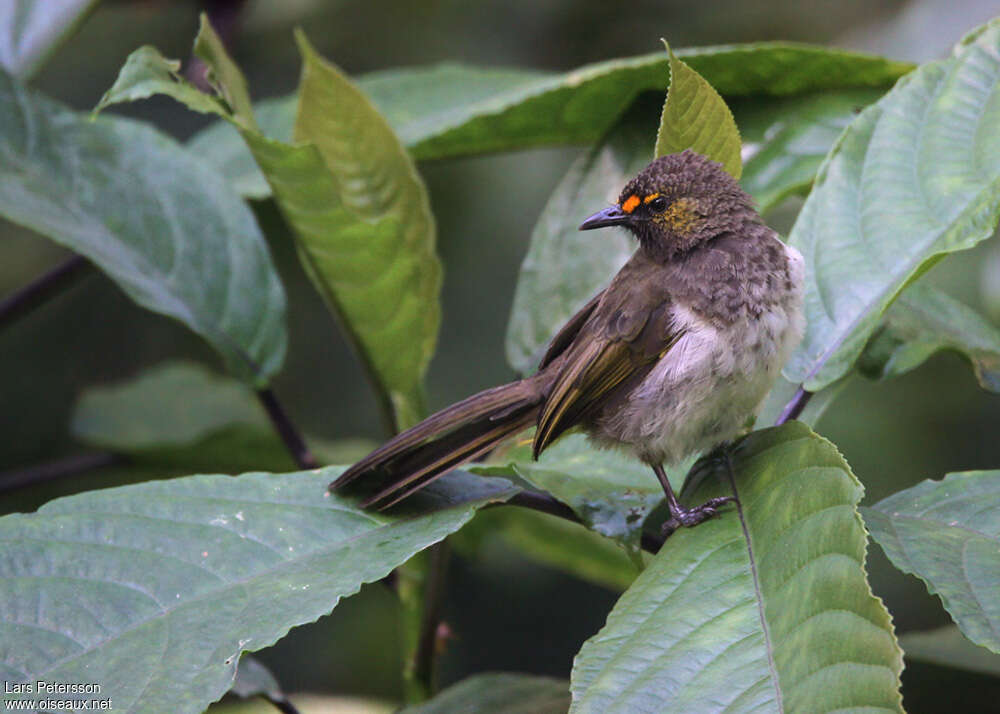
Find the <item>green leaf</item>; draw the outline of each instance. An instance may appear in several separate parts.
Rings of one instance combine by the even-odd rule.
[[[642,91],[666,91],[670,60],[661,52],[595,63],[561,74],[448,66],[380,74],[360,83],[372,96],[417,159],[424,159],[518,149],[541,145],[594,143],[608,131]],[[873,56],[793,43],[764,43],[678,50],[677,55],[724,96],[759,94],[781,95],[843,87],[887,86],[913,66]],[[422,100],[422,91],[431,84],[441,87]]]
[[[169,96],[194,111],[226,117],[228,113],[226,105],[217,97],[203,92],[187,81],[181,73],[181,63],[177,60],[170,60],[162,56],[154,46],[143,46],[128,56],[112,87],[105,92],[93,111],[94,117],[110,105],[141,100],[160,94]]]
[[[561,680],[525,674],[486,673],[472,676],[450,687],[422,705],[404,709],[401,714],[464,714],[470,712],[481,714],[564,714],[569,706],[568,682]]]
[[[900,636],[899,640],[907,659],[996,676],[1000,676],[1000,656],[973,644],[963,636],[959,629],[951,624],[931,631],[906,633]]]
[[[622,547],[613,541],[570,521],[522,508],[494,508],[479,512],[471,523],[448,541],[469,559],[475,559],[485,550],[491,548],[513,549],[537,563],[613,590],[623,591],[634,581],[640,570]]]
[[[739,495],[741,508],[728,507],[717,519],[674,533],[612,611],[604,628],[584,644],[574,663],[572,679],[573,712],[710,712],[902,711],[898,687],[902,660],[885,607],[872,594],[864,573],[866,534],[855,508],[863,489],[833,445],[794,422],[753,434],[737,444],[731,456],[732,476],[722,461],[706,466],[691,504],[724,493]]]
[[[0,72],[0,214],[84,255],[112,278],[137,304],[181,321],[212,344],[235,375],[261,388],[282,364],[286,347],[284,292],[253,214],[216,171],[149,126],[122,119],[102,118],[93,122],[25,88]]]
[[[536,488],[546,491],[573,509],[587,527],[606,537],[617,540],[628,548],[634,557],[638,557],[642,528],[647,516],[664,498],[663,490],[651,468],[640,461],[617,451],[595,449],[583,434],[568,434],[544,451],[536,463],[528,452],[512,454],[505,464],[471,465],[468,470],[478,473],[494,475],[510,475],[520,477]],[[671,480],[679,482],[690,462],[668,470]]]
[[[553,144],[588,144],[598,142],[643,91],[665,91],[669,74],[669,59],[662,52],[596,63],[562,74],[523,70],[468,67],[454,64],[379,72],[358,78],[358,86],[366,92],[416,159],[430,159],[513,150]],[[769,42],[678,50],[677,55],[725,96],[786,95],[852,87],[888,87],[913,66],[869,55],[800,44]],[[215,160],[234,184],[255,198],[267,197],[266,187],[250,157],[234,133],[218,123],[195,135],[191,144]],[[293,96],[261,102],[258,114],[264,127],[263,110],[271,111],[273,122],[263,129],[268,136],[279,139],[289,138],[294,117]]]
[[[92,388],[83,393],[75,407],[70,428],[76,437],[89,444],[103,448],[127,451],[190,445],[216,430],[238,424],[268,428],[267,418],[251,391],[242,384],[217,375],[200,365],[192,363],[168,363],[151,369],[134,379],[120,384]]]
[[[863,511],[868,528],[891,561],[903,571],[917,576],[926,583],[929,591],[940,596],[944,606],[965,635],[974,643],[1000,653],[1000,599],[996,595],[1000,586],[1000,561],[997,557],[1000,539],[1000,471],[973,471],[948,475],[941,481],[926,481],[891,496]]]
[[[506,339],[507,361],[522,375],[533,371],[551,338],[562,325],[597,292],[604,288],[635,250],[635,241],[624,231],[600,231],[580,232],[577,228],[583,219],[601,207],[614,202],[625,183],[649,162],[648,132],[626,126],[617,128],[606,140],[575,162],[550,197],[533,230],[529,249],[522,264],[515,292]]]
[[[926,64],[897,84],[887,96],[861,114],[845,132],[820,170],[815,185],[792,231],[789,241],[804,254],[807,267],[806,311],[808,322],[805,338],[784,371],[787,378],[814,391],[844,375],[855,362],[883,312],[901,290],[944,254],[972,247],[993,233],[1000,205],[1000,21],[993,21],[964,40],[950,59]]]
[[[0,5],[0,67],[15,76],[26,79],[33,75],[61,42],[85,16],[97,0],[8,0]]]
[[[664,42],[670,61],[670,85],[661,117],[653,156],[658,157],[690,149],[722,164],[726,171],[739,180],[742,172],[741,151],[741,139],[733,116],[725,102],[715,89],[693,69],[677,57]]]
[[[408,155],[388,125],[361,92],[331,64],[317,56],[302,33],[296,35],[304,62],[295,132],[296,139],[313,143],[330,178],[270,172],[271,185],[300,240],[300,253],[312,277],[356,340],[375,374],[388,391],[401,428],[415,424],[423,413],[422,379],[435,348],[440,319],[441,266],[435,253],[435,227],[425,187]],[[309,180],[311,191],[291,190],[288,180]],[[316,202],[332,189],[334,201]]]
[[[878,99],[883,92],[877,89],[854,89],[811,94],[799,97],[743,101],[732,106],[744,143],[744,162],[741,183],[744,189],[754,197],[761,212],[766,213],[790,195],[807,193],[823,160],[840,135],[861,109]]]
[[[214,373],[195,363],[173,362],[155,367],[130,380],[89,389],[83,393],[74,408],[71,420],[71,433],[87,445],[127,455],[131,461],[146,466],[159,466],[185,473],[208,470],[231,473],[264,468],[275,471],[294,470],[295,464],[252,391],[241,383]],[[332,441],[310,436],[307,440],[315,456],[323,463],[352,463],[369,452],[376,444],[361,439]]]
[[[241,653],[268,647],[295,626],[316,620],[365,583],[380,579],[417,552],[460,528],[480,506],[511,496],[510,483],[457,474],[431,486],[425,502],[395,516],[358,510],[351,500],[327,493],[326,486],[342,469],[330,468],[282,475],[258,473],[239,476],[194,476],[87,493],[50,502],[35,514],[0,517],[0,639],[3,643],[0,677],[8,682],[47,681],[99,683],[102,696],[113,698],[115,710],[170,713],[200,712],[231,687]]]
[[[206,78],[219,95],[224,98],[233,118],[244,127],[251,129],[257,129],[246,81],[241,71],[229,56],[222,41],[213,28],[206,13],[202,13],[200,17],[199,30],[193,48],[194,55],[205,63],[207,70]]]
[[[394,413],[397,428],[414,424],[423,413],[422,379],[434,350],[440,321],[441,266],[435,252],[435,228],[425,188],[409,156],[370,102],[333,66],[314,53],[301,33],[298,37],[304,64],[295,128],[296,145],[267,138],[238,116],[223,115],[236,125],[265,176],[296,238],[299,254],[307,273],[349,336],[378,390],[386,412]],[[147,61],[143,64],[157,74],[151,82],[147,73],[133,72],[115,84],[102,106],[146,95],[157,88],[200,112],[201,99],[188,100],[190,85],[182,91],[175,88],[181,77],[163,74],[170,61]],[[227,64],[227,69],[215,71],[219,82],[233,76],[235,68]],[[202,58],[213,62],[224,50],[217,48]],[[142,82],[137,91],[126,81],[130,76]],[[228,90],[233,97],[244,96],[245,89]],[[198,39],[196,46],[210,44],[210,40]]]
[[[918,283],[909,287],[893,304],[886,313],[883,324],[866,347],[858,362],[859,372],[873,378],[882,379],[898,376],[916,368],[934,354],[943,350],[957,350],[970,360],[979,383],[986,389],[996,392],[1000,391],[1000,330],[974,310],[946,294],[932,287]]]

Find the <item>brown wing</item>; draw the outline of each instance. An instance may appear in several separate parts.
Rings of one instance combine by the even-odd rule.
[[[682,334],[672,325],[670,296],[644,279],[641,273],[612,284],[571,343],[562,353],[558,374],[540,412],[533,447],[535,457],[561,434],[578,423],[612,396],[617,388],[644,377]]]
[[[595,296],[567,321],[551,341],[544,356],[538,366],[539,371],[545,367],[557,357],[571,344],[598,304],[606,291],[601,291]]]

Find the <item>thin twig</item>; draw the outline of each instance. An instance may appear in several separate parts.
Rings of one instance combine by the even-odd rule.
[[[435,668],[438,645],[438,635],[443,613],[443,603],[450,552],[450,546],[446,540],[436,544],[429,549],[429,562],[424,597],[424,607],[416,650],[414,656],[414,678],[431,697],[436,690],[435,683]]]
[[[783,409],[775,423],[775,426],[779,426],[789,421],[797,418],[801,413],[812,397],[813,393],[805,390],[801,385],[792,398]]]
[[[72,285],[85,273],[88,263],[82,256],[75,255],[59,265],[38,277],[29,284],[0,300],[0,330]]]
[[[105,452],[89,452],[68,457],[51,462],[30,466],[25,468],[0,472],[0,492],[14,489],[33,484],[50,481],[69,476],[77,475],[92,470],[120,464],[127,460],[121,455]]]
[[[303,469],[315,469],[320,465],[310,451],[302,436],[273,392],[270,388],[257,390],[257,396],[264,407],[275,429],[283,441],[296,464]]]
[[[526,508],[549,514],[582,525],[582,521],[572,508],[545,493],[526,489],[519,492],[506,501],[488,505],[486,507],[510,505]],[[641,535],[641,548],[655,555],[665,542],[665,538],[659,534],[644,531]]]

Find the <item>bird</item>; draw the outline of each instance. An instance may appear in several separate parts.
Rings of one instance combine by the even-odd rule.
[[[579,309],[552,338],[534,375],[478,393],[440,411],[389,440],[349,468],[329,486],[333,491],[362,478],[376,492],[359,503],[364,508],[386,509],[442,475],[493,450],[501,442],[533,427],[533,459],[569,429],[582,429],[597,447],[621,449],[648,465],[663,488],[669,512],[663,532],[698,524],[718,514],[734,497],[718,497],[693,507],[683,507],[672,489],[664,469],[697,453],[711,453],[746,431],[804,331],[804,264],[801,254],[764,223],[751,198],[721,165],[690,149],[656,158],[625,185],[616,203],[586,218],[579,230],[622,227],[637,239],[636,251],[605,288]]]

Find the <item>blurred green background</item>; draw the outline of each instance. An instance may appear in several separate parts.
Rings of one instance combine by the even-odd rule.
[[[229,33],[230,50],[245,71],[255,99],[286,93],[296,86],[299,62],[290,31],[300,24],[320,51],[352,74],[399,66],[447,61],[564,70],[592,61],[655,51],[662,35],[676,47],[773,39],[810,41],[877,51],[899,59],[924,60],[945,54],[966,30],[1000,12],[1000,1],[846,0],[839,2],[725,0],[709,3],[638,0],[623,5],[595,0],[535,2],[255,0],[250,2],[141,0],[101,3],[33,81],[35,87],[79,109],[89,110],[112,83],[125,56],[143,43],[156,45],[168,56],[188,59],[199,12],[207,9]],[[438,246],[445,268],[443,322],[438,351],[428,374],[429,407],[437,408],[515,376],[504,360],[503,338],[518,271],[533,223],[556,183],[580,149],[566,148],[421,164],[439,227]],[[80,453],[67,428],[73,402],[88,387],[123,380],[166,360],[186,357],[220,368],[213,351],[176,323],[136,308],[111,282],[93,271],[81,283],[0,334],[0,473]],[[966,363],[952,355],[940,355],[906,378],[880,385],[855,378],[817,427],[837,444],[867,488],[866,503],[947,471],[1000,467],[1000,399],[979,389]],[[504,547],[486,547],[474,563],[456,556],[450,571],[444,617],[455,634],[441,660],[442,684],[491,668],[568,677],[574,652],[599,628],[618,594],[535,565]],[[305,432],[330,439],[383,436],[374,401],[358,365],[298,265],[281,219],[271,203],[254,205],[289,293],[291,351],[274,388]],[[394,700],[400,696],[399,621],[392,592],[375,583],[314,625],[301,627],[262,656],[288,691],[336,692]],[[911,662],[902,678],[909,712],[1000,711],[1000,681]],[[995,237],[970,253],[948,258],[928,279],[1000,321],[1000,250]],[[947,615],[919,581],[892,570],[876,547],[869,556],[874,588],[885,600],[901,633],[946,623]],[[64,259],[65,251],[21,228],[0,221],[0,297]],[[85,474],[3,493],[2,512],[32,509],[56,496],[157,474],[118,470]],[[165,99],[122,109],[183,140],[208,121]],[[775,227],[787,231],[797,206],[794,202],[772,216]]]

